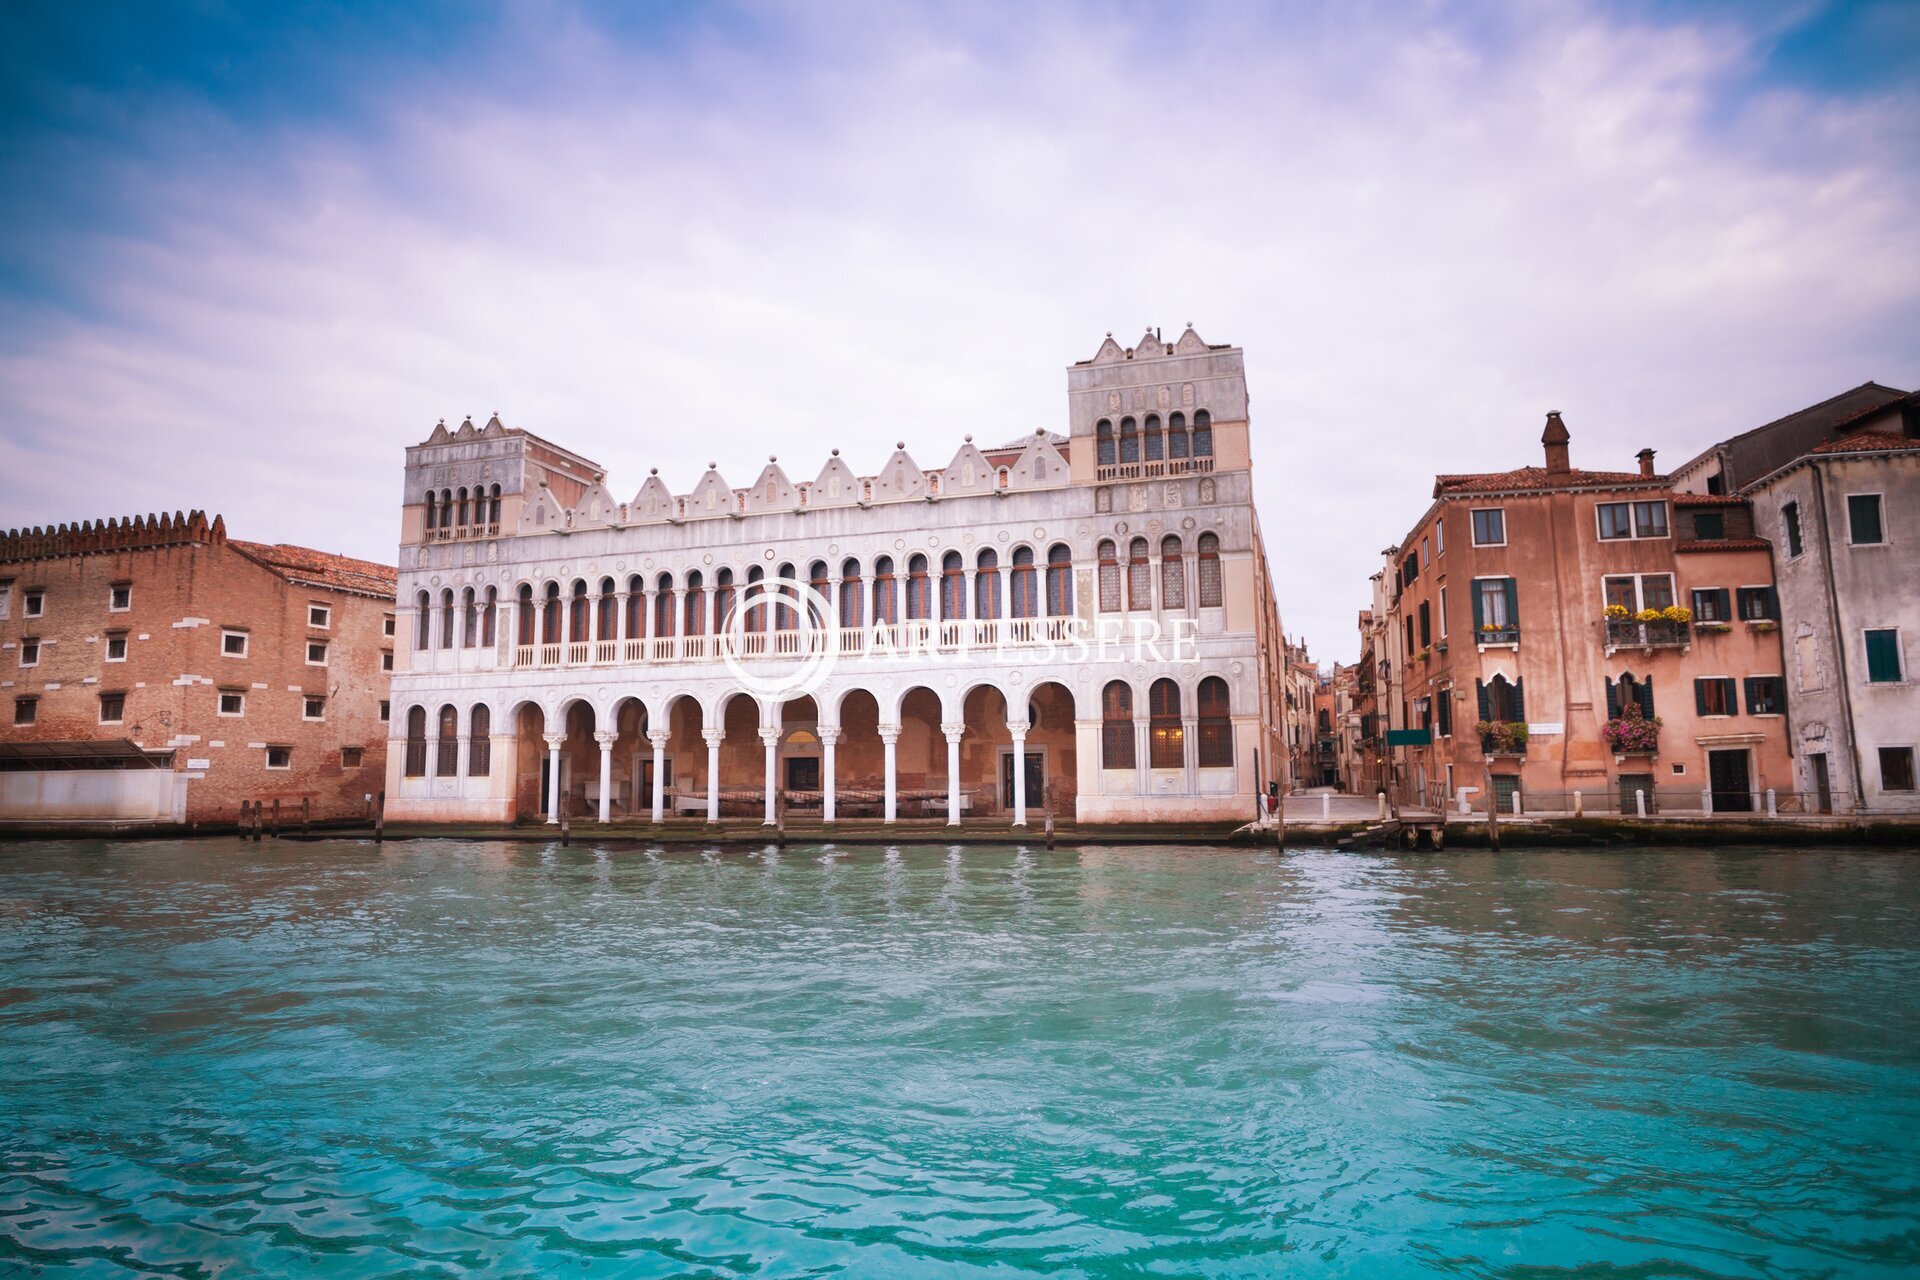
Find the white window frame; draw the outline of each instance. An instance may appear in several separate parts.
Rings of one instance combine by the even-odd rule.
[[[37,667],[40,663],[42,640],[38,637],[23,637],[20,643],[19,654],[19,666],[23,668],[30,668]],[[28,660],[28,648],[31,644],[33,653],[32,660]]]
[[[23,592],[23,607],[22,614],[23,618],[39,618],[45,616],[45,589],[31,589]]]
[[[1602,575],[1602,607],[1603,611],[1608,602],[1606,598],[1606,584],[1609,579],[1618,579],[1629,578],[1633,580],[1635,603],[1632,612],[1636,614],[1648,607],[1645,602],[1644,580],[1653,577],[1668,578],[1674,603],[1678,605],[1681,601],[1680,589],[1675,581],[1676,575],[1671,571],[1654,571],[1645,573],[1606,573]]]
[[[325,641],[306,641],[305,666],[327,667],[328,663],[329,644]],[[317,645],[321,651],[321,656],[317,661],[313,656],[313,650]]]
[[[312,695],[303,693],[301,719],[306,722],[323,722],[325,718],[325,711],[327,700],[326,695]],[[309,706],[313,701],[318,701],[320,705],[320,714],[309,714]]]
[[[130,612],[131,604],[132,582],[109,584],[109,612],[116,613]],[[126,603],[117,605],[113,602],[115,593],[122,591],[126,593]]]
[[[1909,666],[1904,645],[1903,628],[1895,626],[1860,627],[1862,641],[1861,660],[1861,681],[1867,688],[1882,687],[1901,687],[1909,684]],[[1877,682],[1871,679],[1867,636],[1869,632],[1893,631],[1895,655],[1899,665],[1899,677],[1895,681]]]
[[[1445,527],[1444,518],[1436,520],[1434,530],[1435,536],[1436,556],[1444,556],[1446,548],[1444,531]]]
[[[265,747],[265,769],[279,771],[291,771],[291,746],[275,744]],[[285,753],[285,762],[276,766],[273,762],[273,753],[277,751]]]
[[[250,633],[246,630],[230,628],[222,628],[220,652],[223,658],[244,659],[249,656],[250,644]],[[241,642],[240,651],[234,652],[229,650],[227,643],[230,637],[238,637]]]
[[[316,629],[331,630],[331,605],[309,603],[307,624],[309,628]],[[319,614],[319,621],[315,620],[315,614]]]
[[[1447,587],[1443,582],[1438,588],[1437,598],[1438,614],[1438,639],[1445,641],[1448,637],[1447,614]]]
[[[1475,547],[1503,547],[1507,545],[1506,508],[1501,507],[1481,507],[1469,508],[1469,517],[1470,537]],[[1473,517],[1481,512],[1496,512],[1500,514],[1501,540],[1497,542],[1482,542],[1478,540],[1478,529]]]
[[[1745,622],[1749,625],[1757,625],[1763,622],[1779,623],[1782,619],[1777,616],[1770,618],[1745,618],[1740,612],[1740,591],[1771,591],[1776,616],[1782,613],[1778,586],[1771,582],[1736,584],[1731,591],[1731,600],[1734,616],[1733,621]]]
[[[1851,548],[1879,548],[1891,545],[1887,519],[1887,507],[1884,491],[1849,492],[1845,496],[1845,503],[1848,516],[1848,536],[1847,545]],[[1854,541],[1851,511],[1851,501],[1857,497],[1871,497],[1876,500],[1881,536],[1879,542],[1863,543]]]
[[[1630,501],[1596,503],[1594,511],[1596,538],[1603,542],[1630,541],[1634,539],[1634,527],[1632,505]],[[1627,531],[1624,535],[1611,536],[1604,533],[1601,526],[1601,514],[1608,507],[1619,507],[1625,509]]]
[[[1642,505],[1658,506],[1662,508],[1664,530],[1659,533],[1644,534],[1640,531],[1637,511],[1630,511],[1634,540],[1649,540],[1672,539],[1673,515],[1672,504],[1665,499],[1634,500],[1630,505],[1635,507]]]
[[[11,617],[13,587],[16,579],[10,578],[0,579],[0,620],[5,620]]]
[[[103,661],[109,663],[123,663],[127,660],[129,636],[126,632],[107,633],[104,638]],[[120,646],[119,656],[113,656],[113,646],[117,640]]]
[[[225,718],[242,718],[245,713],[246,694],[244,690],[222,689],[217,691],[216,702],[216,715]],[[237,710],[229,711],[224,708],[225,699],[230,696],[239,699],[239,706]]]
[[[1595,504],[1595,528],[1597,540],[1604,542],[1651,540],[1670,540],[1673,536],[1673,505],[1665,499],[1629,499],[1624,501],[1613,501]],[[1608,536],[1601,532],[1600,513],[1604,507],[1626,507],[1628,533],[1620,536]],[[1665,530],[1657,533],[1643,533],[1640,529],[1636,507],[1641,505],[1657,505],[1665,508]]]

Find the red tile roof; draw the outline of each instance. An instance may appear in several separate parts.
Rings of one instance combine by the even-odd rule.
[[[312,549],[284,544],[261,544],[231,539],[230,545],[292,581],[392,599],[396,592],[397,570],[393,567]]]
[[[1547,491],[1578,487],[1663,486],[1668,482],[1664,476],[1646,477],[1637,472],[1607,472],[1576,469],[1554,476],[1540,466],[1528,466],[1500,473],[1441,475],[1435,477],[1434,497],[1455,493],[1524,490]]]
[[[1858,432],[1840,439],[1817,446],[1812,452],[1818,454],[1825,454],[1890,450],[1908,451],[1920,450],[1920,438],[1911,438],[1889,431],[1870,430]]]
[[[1745,499],[1733,495],[1681,493],[1674,496],[1675,505],[1682,507],[1727,507],[1744,505]]]

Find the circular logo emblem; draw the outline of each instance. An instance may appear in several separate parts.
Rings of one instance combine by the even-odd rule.
[[[717,639],[723,661],[742,689],[762,699],[779,701],[810,694],[822,685],[838,660],[839,638],[830,601],[804,581],[783,576],[765,579],[755,594],[748,596],[734,609]]]

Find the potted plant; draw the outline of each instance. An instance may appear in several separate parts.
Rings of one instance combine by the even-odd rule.
[[[1528,724],[1518,721],[1496,721],[1484,720],[1477,723],[1476,728],[1482,739],[1483,749],[1493,754],[1524,754],[1529,735]]]
[[[1602,730],[1603,738],[1617,757],[1632,754],[1657,755],[1658,736],[1662,722],[1659,717],[1646,718],[1637,702],[1629,700],[1622,709],[1621,715],[1606,722]]]
[[[1622,622],[1628,620],[1631,612],[1624,606],[1619,604],[1608,604],[1604,611],[1606,620],[1612,622]]]
[[[1778,630],[1778,623],[1769,619],[1751,620],[1749,624],[1752,630],[1758,632],[1773,632]]]

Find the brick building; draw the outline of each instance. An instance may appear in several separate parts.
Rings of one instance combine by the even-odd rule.
[[[223,519],[197,512],[12,531],[0,537],[0,822],[95,821],[192,822],[233,820],[242,800],[280,800],[284,813],[297,814],[304,798],[316,820],[364,815],[382,784],[394,620],[394,569],[304,548],[228,540]]]
[[[1681,494],[1643,449],[1636,472],[1573,469],[1567,428],[1555,412],[1542,437],[1545,464],[1489,474],[1438,476],[1431,506],[1393,549],[1376,579],[1373,639],[1379,709],[1388,731],[1387,772],[1401,800],[1435,803],[1471,787],[1479,805],[1489,791],[1511,812],[1516,792],[1533,808],[1565,811],[1578,791],[1586,810],[1655,810],[1753,811],[1773,789],[1798,804],[1787,746],[1787,693],[1769,543],[1756,535],[1746,499],[1726,493]]]

